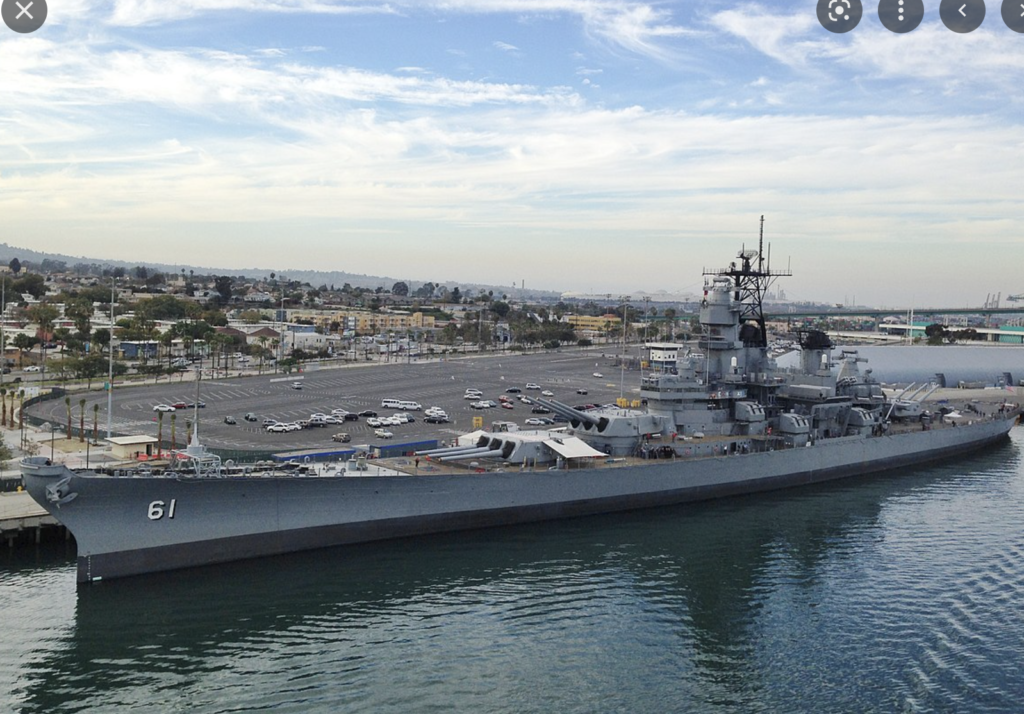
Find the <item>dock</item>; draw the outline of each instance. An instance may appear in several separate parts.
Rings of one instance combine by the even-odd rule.
[[[62,527],[46,510],[37,504],[26,491],[0,493],[0,538],[6,541],[9,548],[13,548],[17,540],[26,535],[38,544],[41,540],[42,533],[44,528]]]

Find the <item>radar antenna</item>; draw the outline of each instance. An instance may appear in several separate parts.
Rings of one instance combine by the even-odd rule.
[[[778,277],[787,277],[792,275],[790,270],[772,270],[770,266],[770,243],[766,251],[764,241],[764,215],[760,219],[759,241],[757,250],[742,248],[737,255],[740,261],[731,263],[729,268],[714,270],[705,269],[703,275],[708,276],[728,276],[733,281],[733,298],[740,306],[740,319],[753,321],[758,326],[759,343],[751,346],[760,347],[767,347],[767,332],[763,309],[763,300],[769,289]]]

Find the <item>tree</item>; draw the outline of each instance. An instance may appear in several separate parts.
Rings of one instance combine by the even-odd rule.
[[[21,268],[20,260],[16,257],[13,257],[9,263],[9,267],[12,273],[16,275],[20,272]]]
[[[398,296],[408,296],[409,292],[409,288],[406,283],[401,281],[394,284],[391,290],[392,294]]]
[[[67,439],[70,441],[72,438],[72,417],[71,398],[69,397],[65,397],[65,401],[67,412]]]
[[[0,387],[0,410],[0,426],[5,427],[7,426],[7,412],[6,399],[7,389]]]
[[[95,443],[98,439],[98,418],[99,404],[95,403],[93,406],[93,440]]]
[[[499,319],[503,319],[507,316],[511,309],[510,305],[503,301],[496,301],[491,304],[490,309]]]
[[[214,282],[216,291],[220,294],[222,304],[229,302],[232,296],[232,278],[229,276],[216,276]]]
[[[80,412],[80,423],[79,427],[80,431],[79,438],[80,442],[84,442],[85,439],[84,434],[84,419],[86,400],[84,397],[79,400]]]
[[[925,334],[929,345],[941,345],[947,334],[947,330],[944,326],[934,323],[925,327]]]

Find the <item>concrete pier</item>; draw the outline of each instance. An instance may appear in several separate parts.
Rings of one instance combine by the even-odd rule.
[[[57,521],[43,508],[36,503],[27,492],[16,492],[0,493],[0,540],[6,541],[8,548],[14,548],[16,541],[28,538],[31,542],[40,543],[43,528],[61,527]]]

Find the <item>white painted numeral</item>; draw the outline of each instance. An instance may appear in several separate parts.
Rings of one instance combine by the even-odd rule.
[[[151,520],[158,520],[164,517],[165,511],[164,507],[166,502],[159,500],[150,503],[148,510],[148,518]],[[176,499],[171,499],[170,503],[166,512],[168,519],[173,519],[176,505]]]

